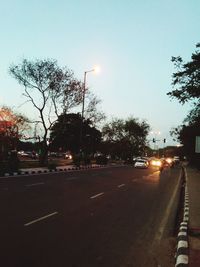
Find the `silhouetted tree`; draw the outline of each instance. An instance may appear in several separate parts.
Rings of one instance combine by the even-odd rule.
[[[195,100],[199,101],[200,95],[200,54],[199,47],[200,49],[200,44],[196,45],[197,50],[193,53],[191,57],[191,61],[184,63],[183,59],[180,56],[176,57],[172,57],[172,61],[174,64],[177,70],[177,72],[173,73],[172,80],[172,86],[175,88],[170,92],[168,93],[169,97],[176,98],[180,101],[179,102],[183,104],[188,101],[191,100],[195,101]]]
[[[131,117],[126,120],[118,119],[114,119],[109,123],[104,126],[102,130],[104,142],[104,151],[105,149],[105,143],[109,149],[108,153],[113,157],[117,156],[119,158],[132,160],[134,155],[140,155],[144,154],[147,142],[147,136],[150,128],[148,124],[144,121],[141,122],[135,118]]]
[[[0,157],[4,159],[7,155],[9,150],[16,150],[19,139],[23,139],[25,132],[29,130],[30,128],[30,122],[28,118],[21,114],[14,111],[11,108],[4,106],[0,108]]]
[[[60,68],[55,60],[39,60],[31,61],[24,59],[21,64],[11,66],[9,70],[11,74],[20,84],[24,86],[24,95],[37,111],[40,119],[36,122],[41,125],[43,134],[41,145],[42,144],[40,159],[41,166],[47,162],[48,142],[48,135],[50,130],[60,114],[66,114],[68,110],[80,104],[82,100],[82,86],[81,82],[74,78],[74,75],[72,71],[65,68]]]
[[[176,98],[182,104],[193,101],[193,108],[186,117],[183,122],[184,124],[172,129],[171,133],[183,145],[183,152],[193,161],[197,159],[199,155],[195,155],[195,137],[200,134],[200,54],[199,47],[200,49],[200,44],[195,45],[197,49],[192,55],[190,61],[185,63],[180,56],[176,57],[172,57],[172,61],[176,68],[177,72],[173,73],[172,80],[172,85],[174,89],[167,94],[172,98]]]
[[[58,121],[54,125],[51,130],[50,138],[51,142],[51,150],[57,150],[61,147],[64,152],[69,150],[74,153],[78,153],[80,149],[80,125],[82,122],[82,118],[80,114],[69,113],[71,114],[63,114],[58,117]],[[83,151],[88,154],[95,153],[97,147],[101,140],[101,132],[95,128],[92,124],[90,120],[83,120],[83,126],[82,145]]]

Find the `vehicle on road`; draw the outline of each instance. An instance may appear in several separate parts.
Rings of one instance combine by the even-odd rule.
[[[173,161],[175,165],[179,164],[180,161],[180,157],[178,156],[174,156]]]
[[[152,159],[150,162],[151,166],[157,167],[161,167],[162,165],[162,161],[159,159]]]
[[[147,160],[141,159],[137,159],[134,164],[134,167],[137,168],[148,168],[149,166],[149,164]]]
[[[65,153],[63,154],[64,158],[65,159],[72,159],[72,155],[69,153]]]
[[[17,155],[20,157],[18,158],[27,159],[38,159],[38,153],[37,153],[34,151],[21,151],[23,150],[19,151],[18,150]]]

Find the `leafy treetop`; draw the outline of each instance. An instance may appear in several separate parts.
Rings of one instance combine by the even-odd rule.
[[[180,56],[176,57],[172,57],[172,61],[174,64],[177,70],[177,72],[173,73],[172,80],[172,85],[174,88],[172,91],[167,93],[170,97],[178,99],[180,103],[184,104],[186,102],[192,100],[196,101],[195,100],[199,101],[200,95],[200,54],[199,47],[200,49],[200,44],[199,42],[196,46],[197,50],[193,53],[191,57],[191,61],[184,63],[182,58]]]

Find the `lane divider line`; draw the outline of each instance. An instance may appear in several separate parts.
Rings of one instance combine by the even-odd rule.
[[[102,192],[100,193],[90,197],[90,199],[93,199],[98,197],[104,195],[104,192]]]
[[[34,220],[29,222],[23,225],[25,226],[25,227],[33,224],[46,219],[55,215],[59,213],[58,212],[54,212],[50,214],[49,214]]]
[[[43,182],[39,182],[41,183],[28,184],[24,186],[28,187],[40,185],[46,184]]]
[[[118,188],[124,187],[125,185],[126,184],[122,184],[118,185]]]

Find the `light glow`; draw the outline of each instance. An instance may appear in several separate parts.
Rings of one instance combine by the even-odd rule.
[[[159,160],[152,160],[151,163],[152,166],[155,166],[160,167],[162,164],[163,163]]]
[[[95,67],[94,65],[94,71],[96,74],[100,73],[101,69],[100,70],[100,66],[96,65]]]

